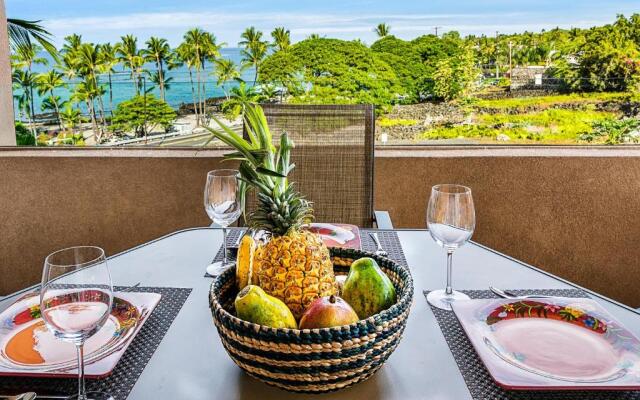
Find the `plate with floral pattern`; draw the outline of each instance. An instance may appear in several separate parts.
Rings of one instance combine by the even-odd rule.
[[[348,224],[320,223],[311,223],[303,227],[303,228],[319,235],[327,247],[349,248],[359,250],[361,249],[361,240],[359,228],[357,226]]]
[[[515,390],[640,390],[640,341],[596,302],[590,299],[558,298],[542,299],[531,299],[467,300],[453,303],[453,309],[464,330],[487,369],[497,384],[506,389]]]
[[[77,376],[77,360],[75,345],[56,338],[46,327],[40,313],[39,296],[33,293],[22,297],[0,314],[0,376],[25,376],[62,377]],[[154,293],[119,293],[115,292],[112,309],[109,317],[102,328],[85,341],[85,373],[88,378],[97,378],[109,375],[151,312],[159,302],[161,295]]]

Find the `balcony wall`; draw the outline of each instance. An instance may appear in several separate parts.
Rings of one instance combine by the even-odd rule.
[[[620,148],[435,147],[431,148],[379,148],[376,153],[375,208],[390,211],[394,224],[402,228],[424,228],[426,202],[431,186],[438,183],[462,183],[473,188],[478,223],[474,240],[633,306],[640,306],[640,249],[636,244],[640,226],[638,193],[640,188],[640,148],[630,147]],[[202,205],[202,189],[206,172],[219,166],[221,152],[214,150],[196,151],[191,149],[151,150],[130,149],[32,150],[6,148],[0,151],[0,295],[39,281],[43,258],[53,250],[76,244],[99,244],[112,254],[176,230],[209,224]]]

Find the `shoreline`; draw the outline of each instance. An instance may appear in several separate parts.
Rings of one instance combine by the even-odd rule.
[[[169,133],[160,127],[158,127],[144,136],[138,137],[133,134],[124,134],[116,135],[110,132],[105,132],[106,140],[99,144],[95,144],[94,133],[90,122],[84,122],[74,129],[75,134],[82,134],[86,146],[111,146],[124,145],[128,143],[134,143],[138,141],[155,140],[153,139],[164,135],[172,137],[178,137],[203,134],[207,132],[203,125],[198,126],[196,123],[196,117],[195,113],[191,113],[182,115],[179,112],[176,119],[172,124],[172,128]],[[215,112],[212,114],[224,124],[232,128],[236,128],[242,124],[242,119],[239,117],[234,120],[230,120],[223,114],[219,112]],[[61,132],[56,124],[52,124],[46,125],[42,123],[36,123],[34,127],[46,130],[38,135],[45,133],[50,135]],[[213,128],[218,128],[215,122],[212,118],[207,126]]]

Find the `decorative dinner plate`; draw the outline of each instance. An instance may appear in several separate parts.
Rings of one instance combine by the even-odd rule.
[[[77,376],[76,345],[58,339],[48,330],[40,316],[39,295],[29,294],[16,302],[0,314],[0,375],[11,376],[15,375],[57,377]],[[158,303],[162,295],[154,293],[115,293],[111,313],[104,326],[85,342],[85,373],[88,378],[99,378],[109,375],[134,337]]]
[[[640,390],[640,341],[619,323],[595,301],[589,299],[554,298],[550,299],[533,299],[467,300],[453,302],[453,310],[482,361],[497,384],[506,389],[519,390]]]
[[[361,250],[361,239],[359,229],[356,225],[342,224],[320,223],[312,223],[305,226],[305,229],[320,235],[323,241],[328,247],[349,248],[359,250]]]

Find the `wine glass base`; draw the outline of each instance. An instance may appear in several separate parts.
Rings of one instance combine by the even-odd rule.
[[[235,262],[227,262],[226,264],[221,261],[220,261],[212,263],[208,267],[207,265],[206,272],[211,276],[216,277],[220,275],[226,271],[226,270],[235,265]]]
[[[77,394],[68,397],[65,399],[72,400],[115,400],[112,396],[107,393],[94,391],[89,391],[91,392],[86,392],[86,396],[80,396]]]
[[[452,310],[451,303],[461,300],[468,300],[471,298],[463,293],[458,291],[454,291],[450,294],[447,294],[445,290],[436,290],[430,292],[427,296],[427,300],[429,304],[437,308],[445,310]]]

